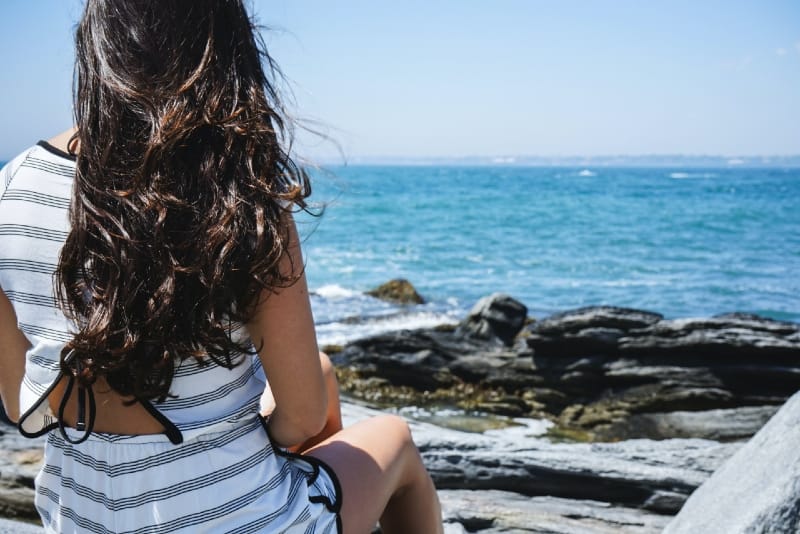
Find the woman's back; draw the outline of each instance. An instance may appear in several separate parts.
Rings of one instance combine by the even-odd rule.
[[[303,461],[286,459],[275,453],[258,418],[259,402],[266,380],[258,358],[245,354],[246,363],[229,369],[210,361],[202,365],[193,359],[184,360],[176,369],[169,398],[155,406],[181,433],[182,443],[174,445],[165,433],[129,435],[103,432],[103,420],[85,442],[74,446],[56,432],[49,433],[43,470],[37,479],[37,506],[50,532],[187,531],[281,531],[295,527],[303,532],[320,514],[328,516],[324,528],[334,528],[335,518],[327,510],[337,499],[333,480],[327,476],[314,477],[317,468]],[[53,298],[52,274],[69,227],[67,213],[75,166],[68,156],[43,142],[14,159],[0,174],[0,286],[12,304],[21,330],[31,342],[21,394],[23,413],[32,410],[58,376],[60,353],[72,329]],[[26,423],[29,432],[35,432],[48,424],[47,403],[39,403],[39,414],[31,414]],[[77,439],[82,433],[67,427],[67,437]],[[100,417],[109,416],[107,408],[98,401]],[[312,503],[309,494],[325,497],[319,503]],[[240,341],[247,341],[243,329],[237,330]]]

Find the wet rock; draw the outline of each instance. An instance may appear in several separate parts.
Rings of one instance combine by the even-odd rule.
[[[564,396],[543,401],[547,411],[558,413],[561,424],[590,431],[593,439],[624,439],[632,437],[681,437],[694,430],[697,436],[718,436],[722,439],[742,438],[757,428],[754,424],[742,424],[741,418],[731,420],[732,431],[722,429],[706,432],[701,425],[690,424],[688,416],[670,417],[671,412],[763,407],[762,413],[768,413],[800,387],[800,328],[797,324],[767,319],[750,314],[732,313],[709,318],[663,320],[659,314],[622,308],[590,307],[554,315],[527,327],[524,338],[533,353],[534,368],[544,381],[540,386],[563,392]],[[757,418],[749,421],[763,421],[764,417]],[[677,424],[681,418],[688,424]]]
[[[412,284],[407,279],[393,279],[367,292],[367,294],[376,298],[387,301],[400,304],[422,304],[425,302]]]
[[[800,326],[746,314],[729,314],[703,319],[664,319],[657,313],[605,306],[589,307],[554,315],[528,325],[512,340],[513,332],[524,323],[525,311],[504,296],[486,297],[456,329],[426,329],[391,333],[350,343],[334,358],[336,365],[351,378],[344,384],[349,393],[366,398],[376,380],[383,381],[382,397],[391,403],[394,388],[406,388],[397,398],[419,404],[439,400],[463,407],[510,415],[547,416],[559,422],[565,432],[581,432],[590,440],[616,440],[633,438],[708,437],[727,440],[749,437],[766,415],[800,387]],[[741,409],[728,421],[731,429],[691,422],[704,416],[668,415],[675,412],[704,412]],[[748,415],[747,408],[757,411],[762,416]]]
[[[699,532],[711,534],[764,533],[795,533],[800,531],[800,426],[800,394],[795,394],[778,412],[747,444],[742,447],[726,462],[699,488],[692,495],[680,512],[665,530],[666,534],[691,534]]]

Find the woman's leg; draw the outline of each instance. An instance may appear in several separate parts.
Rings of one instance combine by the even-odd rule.
[[[342,521],[345,534],[370,533],[379,519],[384,534],[405,533],[437,534],[443,531],[440,506],[434,485],[423,464],[406,422],[398,416],[384,415],[362,421],[335,434],[305,453],[323,460],[335,470],[342,487]]]

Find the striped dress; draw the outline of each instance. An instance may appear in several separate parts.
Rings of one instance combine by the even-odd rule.
[[[47,532],[138,533],[258,532],[329,533],[340,532],[341,491],[334,473],[317,459],[287,453],[271,445],[257,410],[266,379],[258,357],[246,356],[247,361],[231,370],[212,363],[199,367],[192,358],[178,366],[171,388],[172,396],[155,407],[179,430],[183,440],[176,445],[164,434],[131,436],[93,432],[86,441],[76,445],[64,439],[59,431],[48,430],[43,466],[36,479],[36,505]],[[60,350],[71,337],[71,325],[54,302],[52,276],[69,227],[67,212],[75,170],[74,158],[42,141],[12,160],[0,172],[0,286],[15,308],[19,327],[33,346],[27,351],[25,373],[20,395],[21,413],[27,413],[23,433],[34,434],[52,428],[54,419],[47,402],[39,402],[58,375]],[[82,434],[66,428],[66,436],[74,440]]]

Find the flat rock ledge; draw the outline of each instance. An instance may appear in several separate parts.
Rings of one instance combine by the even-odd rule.
[[[720,465],[740,447],[740,443],[721,443],[701,439],[639,440],[603,444],[555,443],[536,437],[521,437],[518,433],[495,432],[489,435],[445,429],[431,424],[411,421],[410,426],[425,463],[439,491],[448,532],[520,532],[605,534],[614,532],[633,533],[659,533],[689,496]],[[346,425],[380,412],[359,405],[343,404],[343,416]]]

